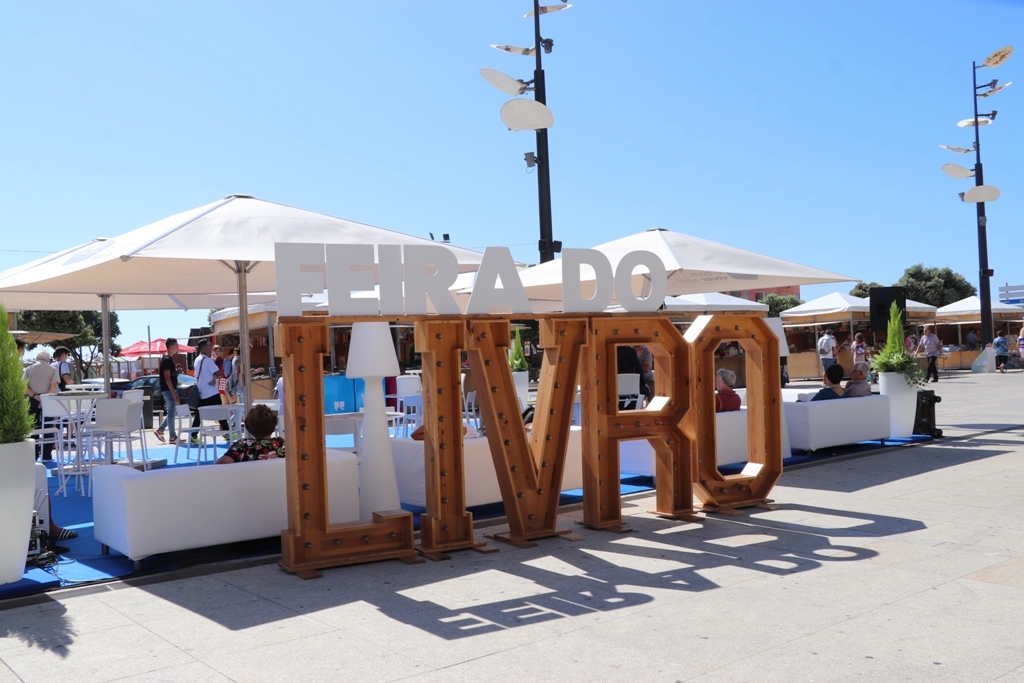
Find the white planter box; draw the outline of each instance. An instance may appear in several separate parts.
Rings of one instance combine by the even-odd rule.
[[[0,445],[0,584],[14,583],[23,579],[31,530],[33,505],[35,492],[35,444],[32,440]]]
[[[890,398],[890,425],[891,437],[898,438],[906,438],[912,436],[917,405],[917,388],[908,384],[902,373],[890,373],[884,372],[879,374],[879,386],[881,394]]]

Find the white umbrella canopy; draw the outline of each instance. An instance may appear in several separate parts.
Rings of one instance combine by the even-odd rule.
[[[592,247],[607,257],[614,271],[621,259],[630,252],[641,250],[652,252],[660,257],[667,270],[667,295],[695,294],[736,290],[745,290],[858,280],[855,278],[807,266],[695,237],[656,228]],[[522,270],[521,278],[530,301],[562,301],[562,268],[560,259]],[[581,296],[585,299],[593,296],[595,275],[592,268],[583,265],[581,276]],[[647,275],[635,274],[632,279],[633,293],[640,297],[645,291]]]
[[[936,313],[936,318],[943,322],[980,323],[981,307],[980,298],[975,295],[939,308]],[[1024,310],[1020,307],[994,300],[991,303],[993,318],[997,320],[1016,320],[1024,316]]]
[[[232,195],[222,200],[171,216],[113,238],[101,238],[0,274],[0,295],[16,292],[51,293],[83,292],[97,294],[229,294],[238,292],[237,263],[248,264],[247,289],[271,292],[275,291],[274,243],[439,245],[431,240],[241,195]],[[483,254],[445,244],[456,256],[463,272],[477,269]]]
[[[276,290],[274,262],[276,243],[438,245],[430,240],[246,196],[232,195],[221,200],[161,220],[113,238],[102,238],[0,273],[0,296],[16,293],[92,293],[100,296],[104,313],[109,312],[110,295],[165,295],[169,290],[181,294],[237,294],[237,305],[247,311],[249,289],[267,292]],[[477,270],[483,254],[444,244],[456,256],[461,271]],[[242,366],[249,367],[248,346],[241,346]],[[247,338],[247,319],[242,315],[240,337]],[[109,338],[104,334],[104,350],[108,349]],[[251,392],[245,391],[247,405]]]
[[[127,294],[111,295],[110,300],[111,310],[187,310],[191,309],[220,308],[237,304],[238,299],[237,294]],[[68,293],[0,292],[0,302],[10,311],[45,310],[68,310],[73,311],[100,310],[101,301],[97,294],[80,292]],[[249,293],[249,303],[262,303],[276,299],[274,294],[263,293],[255,294]]]

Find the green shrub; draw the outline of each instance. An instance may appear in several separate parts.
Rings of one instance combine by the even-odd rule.
[[[891,305],[887,333],[886,343],[882,350],[870,359],[873,370],[877,372],[893,372],[903,374],[909,386],[924,386],[924,374],[916,357],[906,349],[903,337],[903,319],[897,305],[894,301]]]
[[[516,330],[515,336],[509,361],[510,370],[513,372],[521,372],[529,370],[529,365],[525,357],[524,348],[522,343],[520,330]]]
[[[34,428],[34,422],[28,411],[28,400],[23,368],[17,352],[16,342],[8,327],[7,310],[0,304],[0,360],[0,444],[17,443],[25,440]]]

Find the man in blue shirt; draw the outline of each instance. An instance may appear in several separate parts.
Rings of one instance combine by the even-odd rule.
[[[992,343],[995,354],[995,363],[1000,372],[1005,373],[1006,371],[1005,367],[1009,360],[1009,353],[1007,340],[1005,337],[1005,330],[997,330],[997,334]]]

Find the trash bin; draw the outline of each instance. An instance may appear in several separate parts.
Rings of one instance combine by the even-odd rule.
[[[917,406],[914,424],[913,434],[918,434],[931,436],[934,438],[938,438],[942,436],[942,430],[936,427],[935,404],[941,402],[941,397],[936,395],[933,390],[918,390],[917,395]]]
[[[145,429],[153,429],[154,423],[153,398],[155,391],[154,387],[143,387],[144,394],[143,399],[143,422]]]

